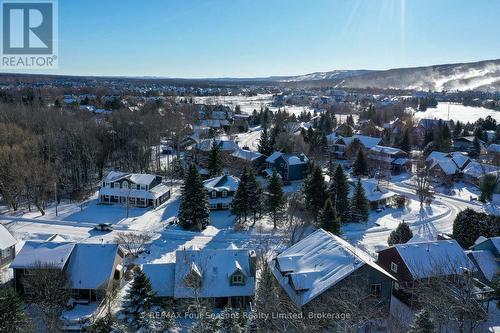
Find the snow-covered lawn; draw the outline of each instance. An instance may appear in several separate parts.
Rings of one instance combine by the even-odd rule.
[[[414,116],[418,119],[427,118],[432,119],[436,118],[437,119],[449,120],[459,121],[464,123],[477,121],[480,118],[485,118],[488,116],[490,116],[498,122],[500,119],[500,112],[499,112],[481,107],[467,106],[460,104],[438,103],[437,108],[429,108],[424,112],[419,111],[414,113]],[[449,112],[449,118],[448,115],[448,110]]]

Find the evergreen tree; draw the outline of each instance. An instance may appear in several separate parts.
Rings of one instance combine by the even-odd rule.
[[[266,156],[270,156],[273,152],[274,150],[272,142],[267,129],[268,128],[264,127],[259,140],[258,147],[258,151],[262,154]]]
[[[248,173],[248,179],[247,183],[248,191],[248,195],[250,199],[250,210],[253,216],[253,221],[252,228],[255,224],[257,219],[257,215],[262,214],[263,210],[263,192],[261,187],[257,181],[253,169],[250,169]]]
[[[350,206],[349,197],[349,187],[346,176],[340,163],[336,168],[335,173],[330,185],[329,190],[329,195],[332,202],[337,211],[343,223],[348,220],[348,214]]]
[[[425,309],[424,309],[417,313],[408,333],[435,333],[436,331],[435,326],[431,318],[429,311]]]
[[[453,238],[465,249],[467,249],[474,244],[475,240],[480,236],[489,237],[493,237],[500,236],[498,228],[498,222],[494,215],[489,215],[482,212],[477,212],[473,209],[467,208],[457,214],[453,224]]]
[[[319,166],[313,165],[311,171],[304,184],[304,191],[307,209],[310,210],[316,221],[318,216],[319,211],[324,207],[325,200],[327,196],[327,188],[322,172],[321,168]]]
[[[481,153],[481,145],[479,140],[476,136],[473,141],[473,150],[470,155],[472,157],[478,157]]]
[[[480,188],[481,194],[479,198],[480,201],[485,202],[492,201],[493,195],[498,185],[499,180],[498,176],[491,174],[487,174],[482,177],[482,178],[480,182]]]
[[[410,145],[410,137],[409,130],[410,129],[406,128],[403,135],[400,145],[401,150],[405,151],[405,152],[409,153],[411,148]]]
[[[368,163],[363,149],[358,149],[358,154],[355,161],[354,160],[353,169],[353,176],[364,176],[368,175]]]
[[[330,232],[336,235],[340,235],[341,230],[340,229],[341,224],[340,219],[330,199],[328,198],[325,203],[324,207],[321,210],[319,214],[319,223],[321,227],[325,230]]]
[[[395,244],[403,244],[409,241],[413,236],[413,234],[407,223],[403,222],[399,223],[398,227],[390,233],[390,235],[388,239],[388,245],[391,246]]]
[[[210,223],[210,212],[208,202],[208,197],[200,177],[194,164],[191,164],[185,177],[181,192],[182,192],[179,213],[179,224],[186,229],[202,231]]]
[[[138,266],[134,270],[134,274],[132,284],[125,297],[126,301],[126,305],[124,309],[128,322],[134,327],[139,327],[143,319],[143,314],[148,312],[151,308],[155,294],[152,289],[151,283],[148,278]]]
[[[241,333],[245,332],[246,322],[242,312],[240,312],[235,309],[229,307],[225,307],[221,312],[219,317],[220,317],[218,325],[219,327],[219,333]]]
[[[22,302],[21,300],[13,288],[9,287],[0,287],[0,333],[22,333],[30,331],[30,323],[23,309]]]
[[[365,191],[362,185],[360,177],[358,180],[354,190],[354,194],[351,200],[351,215],[355,221],[364,221],[364,222],[368,221],[369,213],[369,203],[367,197],[366,199]]]
[[[252,203],[252,199],[248,181],[249,179],[249,175],[247,170],[245,166],[240,177],[240,182],[232,203],[232,207],[231,212],[239,218],[243,217],[245,223],[247,220],[247,216],[251,209]]]
[[[208,169],[210,173],[211,176],[214,177],[219,176],[223,171],[224,164],[222,159],[221,150],[215,139],[214,139],[212,143],[211,149],[208,156]]]
[[[219,324],[215,317],[213,317],[211,313],[205,308],[202,308],[198,311],[196,319],[193,323],[189,329],[189,333],[208,333],[219,332]]]
[[[456,138],[460,136],[462,132],[462,123],[461,125],[460,121],[457,121],[454,128],[453,133],[453,137]]]
[[[284,195],[282,182],[275,170],[274,170],[272,175],[269,181],[267,189],[267,196],[266,203],[267,209],[270,214],[273,221],[274,228],[276,228],[279,222],[280,222],[284,219],[286,211],[286,198]]]

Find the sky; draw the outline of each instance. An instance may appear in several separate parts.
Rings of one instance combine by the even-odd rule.
[[[500,0],[243,0],[87,0],[83,1],[59,0],[59,69],[44,73],[62,74],[110,76],[151,76],[197,78],[220,77],[258,77],[278,75],[293,75],[340,69],[381,69],[484,60],[500,58]]]

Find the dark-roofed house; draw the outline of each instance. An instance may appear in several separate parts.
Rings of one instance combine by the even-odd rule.
[[[209,196],[209,204],[211,210],[223,210],[230,209],[236,191],[239,185],[239,178],[226,174],[221,176],[209,179],[203,182],[203,184]]]
[[[16,240],[4,226],[0,223],[0,267],[9,262],[13,260],[15,256],[15,246],[17,242]]]
[[[100,244],[42,241],[27,241],[10,266],[14,271],[14,281],[16,290],[22,294],[29,294],[30,290],[24,287],[24,279],[26,275],[35,274],[38,269],[57,269],[65,272],[69,282],[68,288],[72,290],[73,296],[78,299],[86,299],[92,301],[102,299],[106,292],[111,286],[112,282],[121,280],[123,269],[121,265],[124,255],[118,244]]]
[[[264,170],[268,176],[272,174],[274,169],[280,175],[283,180],[288,181],[293,181],[305,179],[307,171],[307,167],[309,160],[304,154],[285,154],[281,152],[275,152],[265,160],[266,164],[266,170]]]
[[[377,264],[373,260],[368,254],[339,237],[321,229],[319,229],[275,257],[270,264],[272,272],[281,287],[296,306],[303,309],[312,309],[327,302],[329,293],[346,286],[356,285],[360,291],[377,301],[378,306],[388,313],[391,297],[392,285],[394,278]]]
[[[412,305],[415,299],[412,290],[417,283],[433,277],[440,277],[456,276],[462,274],[465,270],[474,271],[475,267],[458,243],[454,240],[442,240],[436,241],[411,242],[404,244],[397,244],[383,250],[379,251],[377,263],[396,278],[398,282],[395,286],[394,291],[394,295],[408,305]]]
[[[244,149],[236,149],[230,156],[230,160],[229,167],[234,171],[241,172],[245,166],[248,169],[252,169],[258,172],[261,170],[264,164],[266,157],[262,154],[256,151],[252,151]]]
[[[122,204],[126,205],[128,200],[129,206],[142,207],[148,207],[150,206],[157,207],[170,198],[171,195],[169,186],[163,182],[163,177],[150,174],[140,174],[111,171],[102,182],[102,186],[99,190],[99,199],[101,204]]]

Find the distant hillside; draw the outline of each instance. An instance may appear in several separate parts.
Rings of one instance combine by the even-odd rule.
[[[467,90],[500,91],[500,59],[470,63],[450,64],[410,68],[402,68],[386,70],[355,70],[320,72],[283,78],[276,80],[282,82],[324,82],[340,88],[365,88],[374,87],[384,89],[404,89],[427,90],[439,91],[444,90]]]

